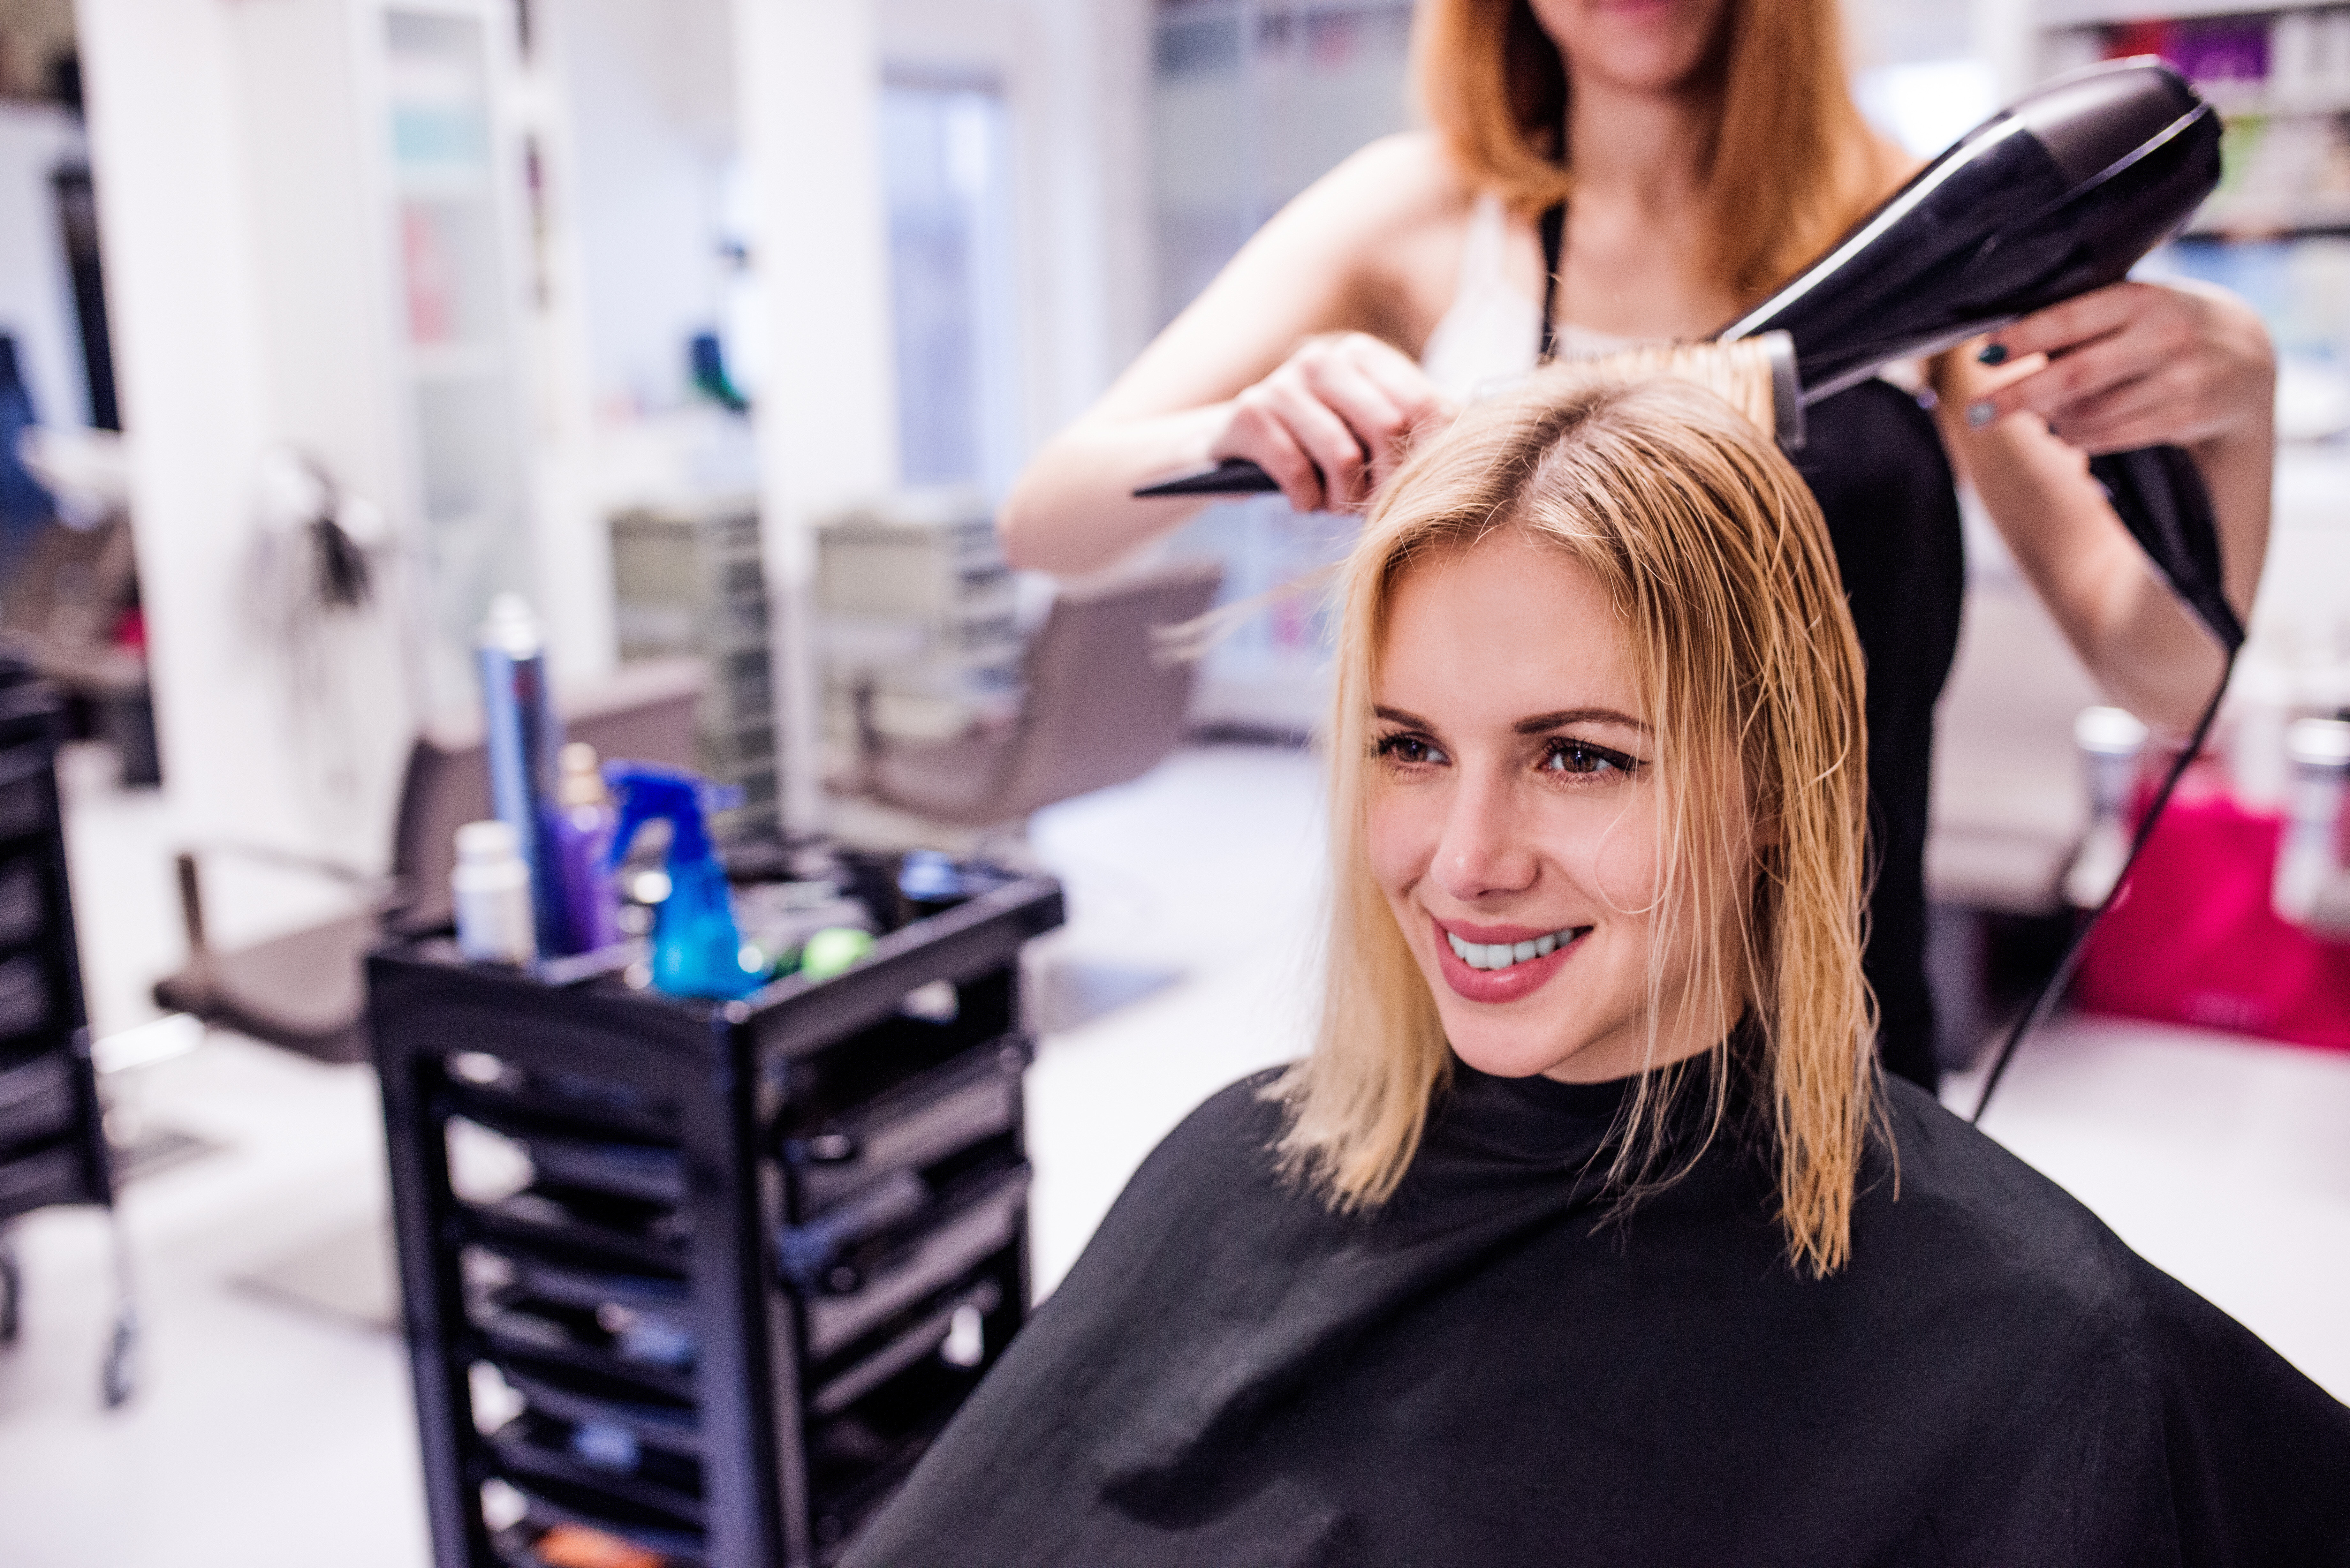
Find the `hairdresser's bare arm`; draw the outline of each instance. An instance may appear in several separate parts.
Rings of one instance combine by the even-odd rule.
[[[1326,176],[1269,222],[1084,417],[1047,443],[1018,480],[998,519],[1006,552],[1016,566],[1067,574],[1097,569],[1182,523],[1203,502],[1132,499],[1137,485],[1224,456],[1259,461],[1301,509],[1355,503],[1383,477],[1409,426],[1436,411],[1440,401],[1413,359],[1454,277],[1469,194],[1429,137],[1405,135],[1373,144]]]
[[[2087,455],[2158,444],[2181,445],[2196,457],[2216,508],[2228,598],[2246,617],[2266,554],[2273,461],[2273,353],[2256,315],[2221,292],[2125,283],[2052,308],[1994,335],[2010,361],[1995,370],[1978,364],[1971,345],[1936,366],[1944,434],[2016,558],[2092,674],[2113,698],[2155,724],[2184,732],[2197,718],[2221,670],[2221,650],[2163,586],[2087,471]]]

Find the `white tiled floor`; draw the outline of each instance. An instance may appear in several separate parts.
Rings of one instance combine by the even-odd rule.
[[[218,1141],[223,1150],[133,1186],[124,1203],[150,1343],[137,1401],[111,1415],[99,1408],[95,1383],[110,1293],[103,1223],[88,1213],[44,1213],[20,1231],[31,1287],[24,1340],[0,1355],[0,1563],[9,1568],[421,1568],[426,1558],[404,1356],[393,1337],[265,1297],[234,1282],[261,1264],[361,1222],[383,1199],[374,1085],[364,1068],[323,1068],[232,1038],[217,1038],[192,1055],[150,1070],[135,1090],[147,1116]],[[1159,1136],[1211,1089],[1296,1049],[1320,871],[1318,773],[1313,759],[1265,750],[1217,749],[1183,753],[1145,780],[1045,814],[1033,827],[1034,846],[1068,882],[1073,919],[1051,962],[1177,970],[1181,978],[1142,1001],[1046,1041],[1030,1083],[1039,1281],[1057,1281],[1132,1168]],[[2142,1251],[2241,1317],[2338,1395],[2350,1396],[2350,1338],[2340,1332],[2350,1274],[2350,1059],[2216,1036],[2076,1021],[2033,1043],[2003,1089],[1989,1129],[2083,1197]],[[83,788],[71,826],[85,942],[100,1028],[120,1029],[144,1016],[144,983],[180,959],[161,858],[172,844],[167,805]],[[280,921],[287,906],[254,894],[237,917],[257,927]]]

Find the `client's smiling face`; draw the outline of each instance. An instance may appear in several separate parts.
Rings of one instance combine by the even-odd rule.
[[[1659,881],[1668,849],[1659,805],[1658,728],[1644,706],[1627,628],[1596,577],[1571,557],[1510,527],[1463,551],[1418,566],[1394,588],[1377,672],[1367,827],[1372,870],[1433,992],[1448,1038],[1463,1061],[1490,1074],[1589,1082],[1618,1077],[1707,1047],[1735,1016],[1728,999],[1691,996],[1701,942],[1720,940],[1722,922],[1666,921],[1659,950]],[[1652,997],[1664,1002],[1649,1058]]]

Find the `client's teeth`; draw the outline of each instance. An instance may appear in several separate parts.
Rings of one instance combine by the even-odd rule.
[[[1448,930],[1446,939],[1457,956],[1471,968],[1482,971],[1496,971],[1548,955],[1575,938],[1575,930],[1572,928],[1522,942],[1485,944],[1468,941]]]

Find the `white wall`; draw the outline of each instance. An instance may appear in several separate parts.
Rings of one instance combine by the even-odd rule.
[[[60,163],[80,152],[81,130],[68,112],[54,106],[0,100],[0,331],[16,338],[20,364],[39,420],[49,425],[85,425],[89,418],[88,392],[70,285],[50,177]]]
[[[256,309],[232,10],[211,0],[80,0],[78,17],[120,402],[134,453],[131,474],[136,542],[153,660],[157,718],[169,785],[192,836],[285,839],[284,826],[303,821],[273,690],[255,669],[225,607],[236,603],[255,465],[269,436]]]
[[[368,867],[385,863],[401,765],[413,733],[421,579],[388,564],[375,611],[296,634],[257,596],[263,457],[286,446],[316,457],[348,492],[380,507],[398,540],[418,526],[410,431],[395,364],[394,244],[383,147],[367,113],[382,50],[380,13],[362,0],[80,0],[79,26],[116,366],[131,464],[132,508],[167,793],[190,843],[244,842],[309,850]]]
[[[816,778],[816,686],[807,626],[814,559],[812,524],[830,512],[884,495],[897,482],[894,367],[888,281],[888,236],[879,146],[880,59],[871,0],[737,0],[734,12],[745,202],[764,309],[761,389],[754,410],[764,548],[777,616],[777,698],[785,819],[797,829],[821,826],[821,799]]]

